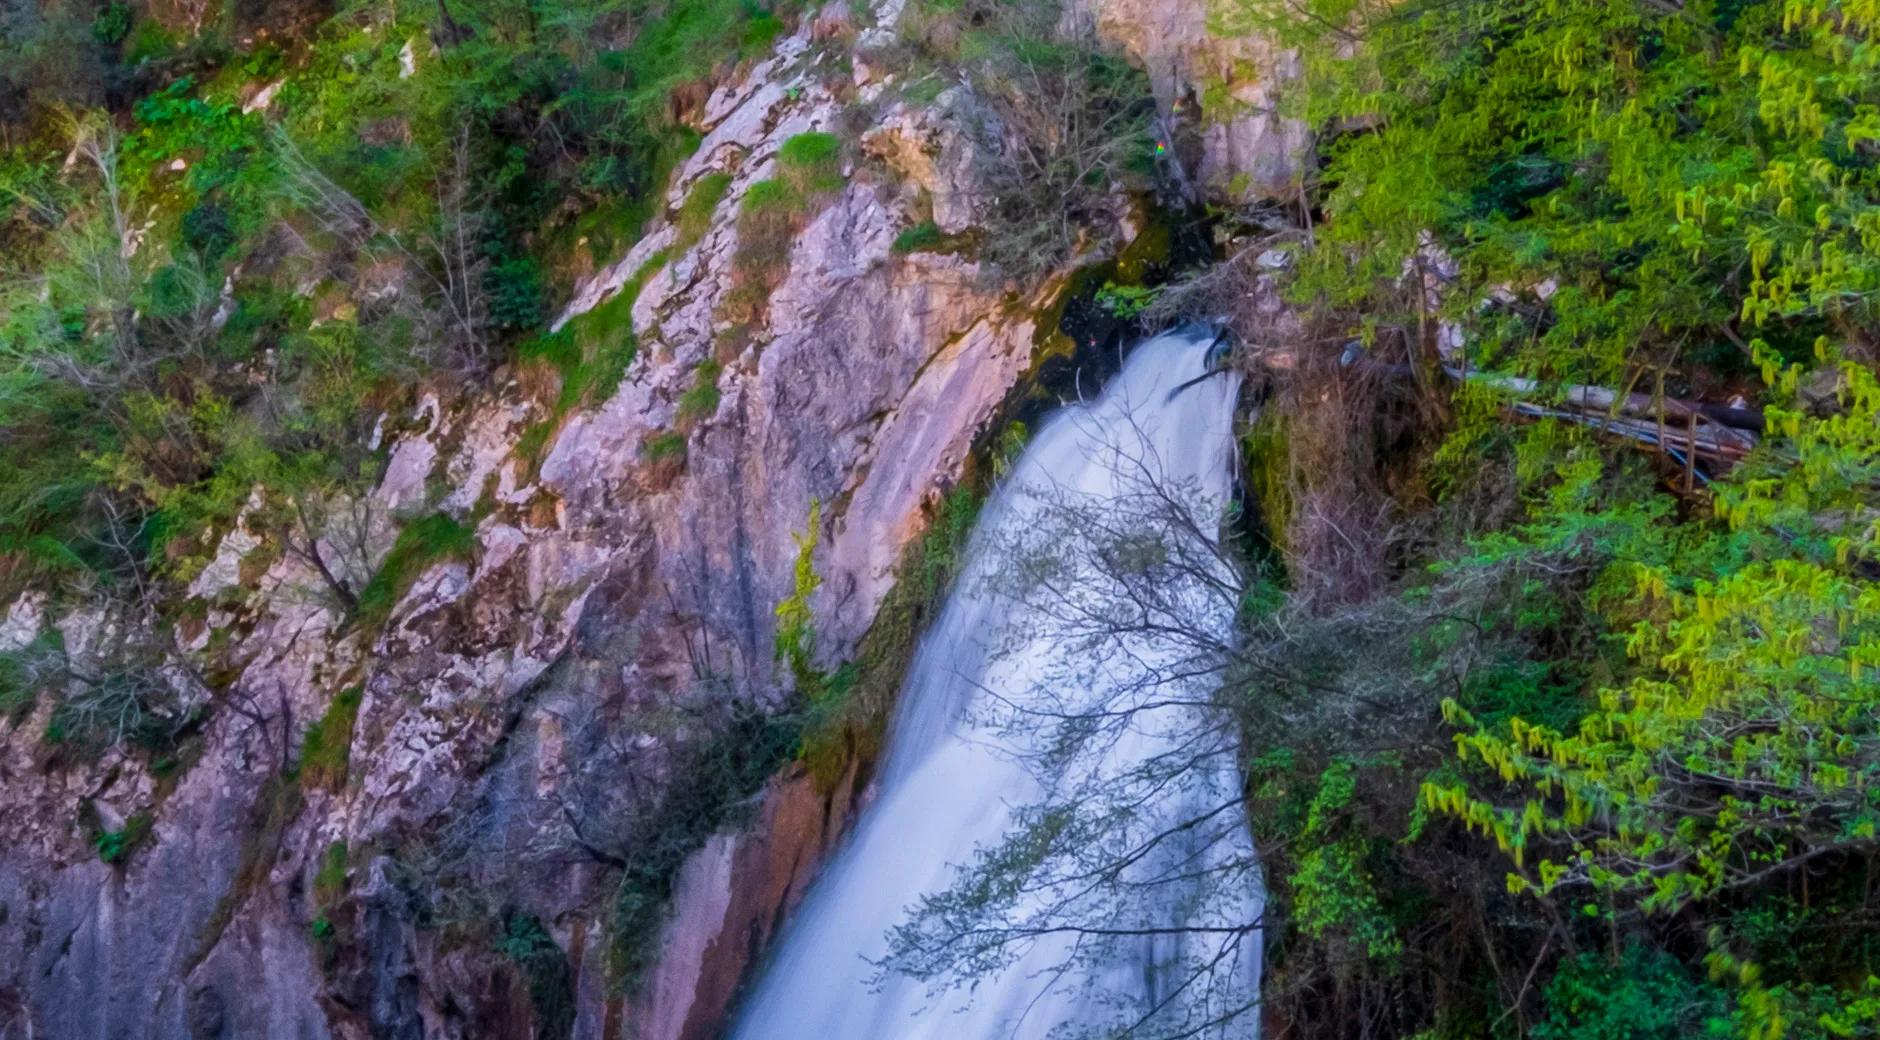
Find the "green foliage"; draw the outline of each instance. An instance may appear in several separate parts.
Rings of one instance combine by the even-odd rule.
[[[349,940],[348,930],[341,923],[346,919],[341,907],[348,890],[347,870],[350,850],[344,841],[334,841],[326,847],[313,878],[310,895],[313,914],[309,928],[324,957],[329,958]]]
[[[648,437],[642,448],[642,453],[650,461],[682,459],[687,451],[687,439],[684,434],[674,431],[668,431]]]
[[[1593,588],[1591,606],[1630,626],[1625,649],[1635,665],[1624,681],[1599,691],[1596,709],[1569,728],[1557,729],[1514,717],[1504,727],[1485,725],[1454,700],[1445,705],[1446,716],[1464,731],[1457,743],[1460,758],[1531,792],[1516,806],[1470,794],[1459,785],[1427,785],[1424,803],[1488,833],[1528,871],[1509,878],[1515,889],[1583,886],[1636,899],[1645,910],[1674,910],[1827,853],[1871,846],[1880,817],[1868,796],[1880,734],[1868,705],[1880,703],[1872,669],[1880,644],[1871,623],[1880,593],[1849,567],[1877,550],[1874,525],[1849,525],[1843,511],[1859,500],[1879,498],[1872,480],[1874,424],[1880,420],[1880,382],[1864,367],[1847,366],[1840,413],[1826,418],[1771,408],[1797,456],[1752,463],[1717,486],[1717,509],[1730,523],[1687,528],[1673,541],[1658,527],[1607,519],[1622,515],[1588,495],[1600,471],[1592,461],[1567,467],[1528,536],[1557,542],[1598,523],[1614,561]],[[1793,371],[1778,388],[1796,389]]]
[[[1127,320],[1136,318],[1154,302],[1160,293],[1159,289],[1152,287],[1120,285],[1107,281],[1098,290],[1095,297],[1096,303],[1117,318]]]
[[[565,6],[549,16],[555,36],[588,60],[579,63],[579,80],[567,101],[578,114],[599,120],[618,120],[598,135],[609,147],[594,150],[585,179],[638,192],[654,186],[648,161],[673,134],[667,119],[669,98],[689,84],[721,72],[741,58],[763,52],[783,28],[780,16],[794,5],[787,3],[765,8],[745,0],[712,0],[659,7],[636,0],[602,0]],[[613,37],[628,39],[624,47],[609,46],[609,38],[595,32],[624,25],[638,30]]]
[[[1568,962],[1548,989],[1549,1023],[1536,1036],[1775,1035],[1867,1028],[1864,980],[1880,965],[1842,922],[1870,899],[1832,884],[1875,852],[1880,715],[1874,588],[1880,407],[1872,360],[1880,167],[1871,161],[1880,76],[1869,57],[1880,17],[1867,3],[1737,0],[1661,5],[1572,0],[1403,6],[1367,0],[1312,0],[1282,14],[1247,1],[1218,9],[1214,32],[1261,28],[1300,48],[1306,80],[1293,113],[1328,128],[1311,246],[1299,248],[1294,298],[1382,353],[1424,361],[1430,322],[1450,321],[1464,336],[1469,367],[1531,375],[1547,390],[1572,381],[1669,394],[1761,393],[1769,425],[1761,448],[1690,505],[1674,502],[1570,428],[1542,423],[1511,433],[1504,401],[1480,387],[1455,394],[1451,438],[1434,454],[1431,480],[1461,508],[1484,456],[1511,449],[1519,519],[1447,556],[1436,585],[1486,590],[1474,623],[1499,644],[1454,684],[1443,706],[1455,753],[1427,771],[1414,812],[1486,835],[1507,857],[1511,912],[1595,926],[1691,927],[1684,949],[1706,948],[1716,986],[1695,981],[1649,950]],[[1840,936],[1845,955],[1785,958],[1744,905],[1793,900],[1812,885],[1825,893],[1811,927]]]
[[[363,696],[363,686],[351,686],[335,696],[320,719],[310,726],[303,739],[301,755],[297,766],[299,779],[303,787],[337,791],[344,786],[348,775],[350,748],[354,726]]]
[[[553,417],[540,427],[544,440],[555,423],[577,407],[606,399],[613,394],[637,353],[638,342],[632,324],[632,308],[646,280],[666,263],[667,251],[656,252],[619,290],[588,312],[575,316],[560,332],[544,333],[525,343],[518,349],[519,360],[544,362],[556,370],[560,381]]]
[[[1538,1040],[1654,1040],[1658,1038],[1730,1037],[1736,1035],[1730,1027],[1724,990],[1694,976],[1676,958],[1638,943],[1628,943],[1616,960],[1599,953],[1584,953],[1567,961],[1547,984],[1544,997],[1546,1017],[1530,1034]]]
[[[751,184],[740,202],[741,213],[758,215],[781,210],[792,210],[800,204],[800,199],[786,182],[780,179],[767,179]]]
[[[814,620],[809,601],[822,582],[815,570],[813,556],[821,533],[821,502],[812,499],[804,534],[795,536],[797,551],[793,571],[793,590],[774,608],[777,625],[774,640],[774,658],[784,664],[800,690],[812,691],[822,684],[822,675],[814,666],[815,643]]]
[[[847,769],[871,762],[880,753],[890,710],[923,630],[937,613],[963,562],[963,553],[984,501],[984,492],[969,484],[949,490],[922,536],[906,548],[897,566],[894,582],[858,648],[855,659],[826,673],[810,668],[807,654],[797,654],[801,642],[813,642],[813,629],[808,628],[807,592],[786,601],[791,619],[802,619],[806,629],[787,634],[779,627],[780,647],[787,657],[801,659],[806,674],[797,678],[798,689],[807,695],[801,710],[801,737],[797,758],[824,789],[833,789]],[[812,569],[807,576],[798,571],[798,588],[820,582]],[[1009,437],[1022,436],[1023,425],[1015,423],[1005,431]]]
[[[106,46],[114,46],[123,41],[129,33],[132,21],[132,9],[127,3],[113,1],[100,8],[93,21],[91,27],[93,38],[99,43]]]
[[[313,895],[317,906],[328,907],[335,905],[344,894],[347,886],[346,873],[349,856],[348,845],[343,841],[334,841],[328,845],[321,859],[321,865],[313,880]]]
[[[376,626],[383,623],[411,585],[433,564],[451,558],[468,559],[476,547],[475,530],[444,513],[436,513],[417,520],[404,527],[377,571],[359,594],[355,619],[361,624]]]
[[[795,188],[803,194],[832,191],[841,188],[840,162],[841,140],[835,135],[824,132],[808,132],[792,136],[781,145],[778,152],[778,163]]]
[[[721,398],[721,393],[716,383],[722,371],[722,366],[712,359],[706,359],[695,369],[693,386],[682,395],[678,403],[677,416],[680,423],[688,426],[711,416],[717,411]]]
[[[903,579],[912,578],[917,581],[916,590],[923,599],[936,603],[944,596],[964,562],[963,554],[985,499],[984,494],[970,487],[954,487],[943,496],[926,532],[916,544],[918,566],[911,575],[903,575]],[[1015,435],[1011,426],[1006,431],[1007,438],[1022,436],[1023,425],[1014,423],[1019,432]]]
[[[994,475],[1002,478],[1016,466],[1030,440],[1031,432],[1025,423],[1014,420],[1001,430],[992,450],[991,463]],[[948,495],[949,500],[962,492],[956,489]],[[943,506],[943,512],[950,511],[951,505]]]
[[[783,271],[798,232],[819,205],[844,184],[839,167],[840,140],[827,133],[806,133],[789,138],[780,149],[776,177],[749,185],[739,207],[738,246],[733,258],[736,283],[724,297],[717,317],[734,328],[748,328],[756,323]]]
[[[1293,872],[1286,880],[1291,890],[1293,920],[1313,938],[1324,938],[1328,932],[1339,932],[1343,941],[1372,958],[1389,958],[1401,953],[1404,945],[1392,922],[1384,914],[1366,863],[1370,853],[1363,836],[1340,822],[1350,810],[1356,789],[1354,764],[1342,759],[1333,761],[1320,775],[1318,788],[1309,801],[1295,839],[1299,847]]]
[[[777,160],[778,178],[756,183],[749,188],[743,204],[746,211],[761,211],[773,208],[804,209],[819,196],[839,190],[844,183],[840,170],[841,141],[835,135],[823,132],[808,132],[792,136],[779,147]]]
[[[1671,365],[1685,346],[1725,341],[1738,324],[1754,328],[1787,358],[1797,360],[1827,323],[1846,329],[1873,320],[1867,291],[1876,276],[1864,203],[1880,188],[1880,173],[1854,157],[1871,131],[1874,76],[1857,54],[1876,26],[1862,5],[1771,0],[1657,7],[1584,0],[1452,4],[1405,19],[1390,4],[1324,0],[1307,6],[1316,18],[1285,17],[1263,23],[1304,48],[1314,88],[1298,93],[1313,121],[1361,119],[1376,129],[1335,139],[1326,176],[1328,227],[1308,259],[1302,293],[1363,309],[1379,329],[1407,321],[1417,301],[1400,279],[1405,264],[1429,263],[1424,235],[1456,259],[1460,283],[1444,308],[1473,327],[1481,364],[1510,364],[1553,378],[1624,385],[1633,371]],[[1485,316],[1466,316],[1492,285],[1532,287],[1546,280],[1557,289],[1541,306],[1497,308]],[[1222,32],[1264,22],[1256,4],[1244,3],[1223,16]]]
[[[60,106],[91,104],[102,93],[108,73],[92,18],[94,4],[9,4],[0,10],[0,81],[6,84],[5,98],[0,100],[0,124],[14,134],[22,131]]]
[[[521,970],[527,982],[534,1016],[534,1031],[539,1037],[564,1039],[572,1035],[576,1013],[573,974],[567,957],[535,916],[518,912],[509,914],[497,944],[500,951]]]
[[[898,234],[891,246],[892,252],[903,255],[918,252],[932,251],[944,241],[945,236],[935,221],[929,220],[915,225]]]
[[[122,866],[135,851],[147,842],[151,836],[154,820],[148,813],[136,813],[126,818],[122,829],[111,831],[102,831],[94,838],[94,846],[101,860],[108,865]]]
[[[188,579],[256,485],[277,488],[310,457],[324,460],[323,481],[361,481],[364,434],[378,414],[399,409],[428,372],[485,373],[511,346],[527,354],[569,276],[553,244],[596,212],[629,230],[647,214],[668,170],[698,140],[682,117],[712,83],[776,38],[794,5],[728,0],[658,5],[636,0],[586,0],[554,5],[498,0],[491,3],[403,8],[348,4],[288,47],[232,51],[214,21],[193,39],[122,3],[24,7],[0,31],[0,142],[0,242],[13,274],[0,289],[0,554],[43,572],[83,568],[103,517],[160,517],[145,548],[159,577]],[[561,412],[612,389],[633,356],[628,293],[608,312],[576,324],[577,362],[554,344],[534,347],[563,369]],[[688,245],[729,183],[707,176],[678,220]],[[303,257],[280,264],[284,232],[316,267],[339,255],[347,281],[323,283],[307,298]],[[814,137],[790,146],[799,167],[822,170],[828,147]],[[267,111],[243,112],[256,84],[276,82]],[[76,116],[77,141],[50,112],[62,106]],[[106,76],[116,50],[137,76]]]
[[[795,169],[809,169],[826,168],[836,162],[840,153],[841,141],[836,135],[824,132],[806,132],[789,137],[779,148],[778,159],[784,167]]]
[[[527,330],[538,326],[544,320],[544,275],[539,261],[527,255],[514,255],[499,247],[490,249],[492,261],[486,269],[483,278],[483,289],[488,299],[489,319],[497,328],[505,330]]]
[[[708,228],[717,207],[729,191],[733,180],[729,173],[713,172],[700,177],[694,185],[674,217],[675,237],[671,252],[676,255],[682,255],[698,242]]]

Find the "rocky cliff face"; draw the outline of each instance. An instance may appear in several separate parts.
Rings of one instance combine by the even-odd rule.
[[[1192,138],[1194,190],[1202,197],[1236,203],[1268,198],[1291,198],[1311,142],[1306,124],[1284,113],[1282,99],[1286,86],[1297,74],[1295,59],[1243,23],[1233,3],[1150,0],[1077,0],[1081,11],[1094,21],[1097,33],[1119,46],[1150,75],[1170,138]]]
[[[787,702],[790,682],[773,659],[776,605],[792,593],[799,542],[816,516],[813,611],[823,665],[851,656],[893,583],[895,565],[1001,405],[1026,376],[1061,276],[1021,292],[991,282],[962,254],[895,251],[895,238],[929,212],[945,232],[970,231],[977,218],[970,91],[955,87],[928,104],[897,103],[861,134],[862,154],[801,218],[754,323],[728,319],[751,275],[740,264],[741,215],[751,186],[774,176],[784,141],[840,126],[855,103],[893,89],[893,70],[869,64],[868,35],[890,32],[895,5],[862,19],[837,3],[700,106],[701,147],[672,180],[668,212],[625,257],[587,282],[563,320],[631,303],[629,318],[600,333],[638,339],[638,358],[605,404],[559,416],[530,371],[504,371],[490,387],[435,386],[415,414],[386,417],[390,464],[371,500],[352,503],[366,563],[384,559],[398,521],[441,512],[474,531],[474,547],[428,563],[379,629],[347,625],[310,563],[238,528],[189,591],[199,617],[178,638],[214,662],[238,709],[207,715],[190,760],[153,764],[121,752],[70,762],[42,744],[46,710],[0,732],[0,1037],[710,1037],[739,983],[861,797],[854,771],[833,786],[784,768],[733,824],[686,847],[666,913],[622,913],[623,884],[688,826],[674,785],[764,762],[733,745],[730,766],[708,757],[727,742],[762,743],[762,718]],[[1201,3],[1098,4],[1099,22],[1155,70],[1171,98],[1190,88],[1178,44],[1205,22]],[[1209,178],[1283,180],[1295,135],[1277,124],[1232,117],[1207,128]],[[114,633],[109,618],[59,612],[32,594],[7,607],[0,644],[13,649],[57,627],[75,661]],[[142,838],[108,864],[89,837],[103,831]],[[709,180],[718,199],[705,220],[679,214]],[[314,726],[339,763],[299,761]],[[623,986],[621,962],[645,960]]]

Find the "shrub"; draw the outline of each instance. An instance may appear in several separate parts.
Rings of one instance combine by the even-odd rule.
[[[793,136],[780,148],[778,177],[751,184],[740,204],[738,248],[734,256],[735,283],[723,298],[718,317],[736,328],[755,327],[787,263],[792,243],[819,200],[843,186],[836,160],[840,143],[832,134],[810,133]]]
[[[94,845],[101,860],[107,864],[117,866],[124,864],[134,852],[151,838],[154,820],[148,813],[136,813],[126,818],[122,830],[100,832],[94,840]]]
[[[1371,842],[1347,822],[1356,792],[1355,767],[1351,761],[1336,759],[1322,772],[1292,839],[1296,846],[1293,872],[1284,879],[1290,922],[1317,941],[1334,937],[1335,944],[1372,959],[1386,959],[1401,953],[1404,947],[1396,925],[1383,910],[1371,872]]]
[[[330,907],[336,904],[344,894],[346,887],[346,872],[349,856],[347,842],[335,841],[329,844],[323,855],[320,868],[313,879],[313,894],[316,904],[322,907]]]
[[[556,369],[560,377],[560,388],[554,410],[556,420],[579,406],[611,396],[637,354],[637,341],[632,322],[632,309],[645,282],[666,262],[668,251],[661,251],[651,256],[619,290],[590,311],[574,317],[560,332],[543,334],[525,343],[519,352],[520,359],[544,361]]]
[[[537,917],[516,912],[508,915],[497,944],[500,951],[520,969],[527,983],[534,1016],[533,1035],[549,1040],[566,1040],[573,1032],[576,1008],[572,970],[567,957]]]
[[[840,139],[832,134],[824,132],[807,132],[792,136],[781,145],[778,153],[779,161],[787,167],[807,169],[833,163],[840,151]]]
[[[779,148],[778,163],[798,191],[806,195],[811,193],[838,190],[842,184],[839,167],[841,140],[834,135],[824,132],[807,132],[790,137]]]
[[[183,242],[206,262],[212,263],[220,259],[237,240],[231,216],[226,207],[206,200],[189,209],[182,218],[181,235]]]
[[[326,846],[311,885],[311,907],[314,914],[308,927],[327,963],[348,940],[343,924],[345,919],[341,913],[341,905],[346,896],[348,884],[346,876],[349,854],[347,842],[335,841]]]
[[[124,40],[129,33],[133,14],[128,4],[115,0],[100,9],[92,22],[91,29],[93,38],[100,44],[107,47],[114,47]]]
[[[1731,1026],[1724,992],[1706,980],[1696,978],[1674,957],[1630,941],[1616,959],[1601,953],[1583,953],[1566,961],[1545,987],[1546,1018],[1530,1034],[1537,1040],[1656,1040],[1660,1038],[1727,1038],[1741,1035]]]
[[[793,591],[775,608],[776,626],[774,659],[785,666],[801,692],[813,695],[822,678],[813,665],[816,639],[809,599],[822,582],[814,569],[813,556],[820,537],[821,505],[819,500],[812,499],[804,534],[796,536],[797,552],[793,569]]]
[[[767,179],[750,184],[740,204],[740,211],[744,214],[762,214],[781,210],[786,211],[796,208],[800,203],[800,198],[785,181],[778,179]]]
[[[1096,292],[1095,302],[1116,318],[1130,320],[1138,317],[1156,300],[1160,290],[1152,287],[1121,285],[1106,281]]]
[[[1026,280],[1065,263],[1086,235],[1107,235],[1115,220],[1113,197],[1120,191],[1145,184],[1153,168],[1152,93],[1146,76],[1100,42],[1082,19],[1061,19],[1060,5],[1049,0],[1026,0],[1016,3],[964,0],[957,4],[930,4],[903,21],[928,60],[961,69],[990,110],[979,131],[991,135],[995,126],[1018,140],[1015,148],[985,147],[976,152],[989,210],[980,254],[995,272]]]
[[[891,248],[894,253],[903,255],[916,252],[931,251],[941,244],[946,237],[937,224],[932,219],[915,225],[901,232],[895,239]]]
[[[544,290],[542,270],[539,261],[528,255],[499,254],[484,270],[483,289],[488,301],[489,319],[497,329],[512,331],[530,329],[540,324],[544,317]]]

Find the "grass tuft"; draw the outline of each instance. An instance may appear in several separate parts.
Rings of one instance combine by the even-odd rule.
[[[681,396],[677,411],[680,423],[689,426],[714,414],[719,406],[722,394],[716,383],[723,369],[717,361],[708,359],[700,364],[694,372],[694,385]]]
[[[683,254],[698,242],[708,229],[717,207],[729,191],[733,178],[729,173],[715,172],[699,178],[674,217],[675,239],[670,251],[674,254]]]
[[[343,786],[348,778],[350,745],[356,718],[363,694],[363,686],[353,686],[339,693],[329,705],[325,713],[308,730],[304,738],[298,773],[302,788],[336,790]]]
[[[436,562],[450,558],[469,558],[476,544],[474,529],[445,514],[437,513],[420,519],[405,527],[378,570],[359,595],[355,619],[374,628],[384,623],[397,603],[421,574]]]
[[[945,235],[934,221],[928,220],[904,230],[895,239],[891,248],[895,254],[905,255],[910,253],[934,251],[946,240]]]

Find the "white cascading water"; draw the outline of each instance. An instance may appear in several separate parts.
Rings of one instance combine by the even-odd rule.
[[[1216,542],[1230,493],[1236,376],[1209,375],[1210,335],[1186,329],[1141,343],[1095,403],[1067,407],[1044,425],[982,512],[953,595],[922,643],[902,692],[876,796],[797,912],[729,1034],[736,1040],[969,1040],[1134,1036],[1248,1037],[1256,1034],[1263,888],[1241,805],[1233,735],[1210,705],[1239,590]]]

